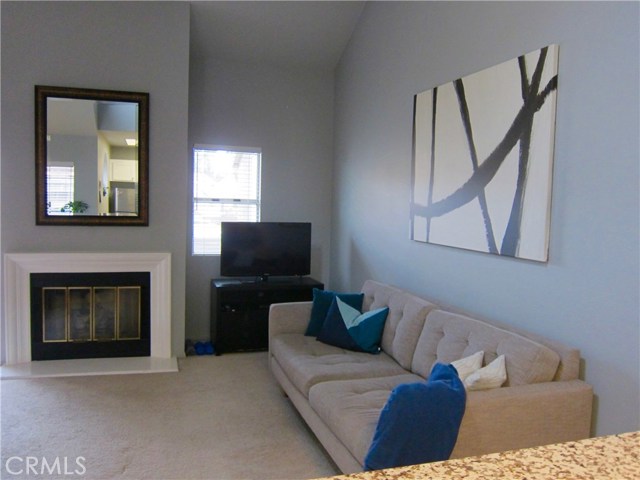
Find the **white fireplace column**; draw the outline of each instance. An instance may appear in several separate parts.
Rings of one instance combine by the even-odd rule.
[[[5,338],[6,366],[31,362],[31,332],[30,273],[59,273],[150,272],[150,349],[152,358],[171,359],[171,254],[162,252],[155,253],[28,253],[6,254],[4,258],[5,318]]]

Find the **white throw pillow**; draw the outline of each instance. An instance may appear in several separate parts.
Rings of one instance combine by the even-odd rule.
[[[505,360],[504,355],[501,355],[488,365],[473,373],[465,379],[464,383],[467,390],[482,390],[500,387],[507,379]]]
[[[461,359],[451,362],[451,365],[455,367],[458,373],[459,378],[463,381],[471,374],[479,370],[482,366],[484,355],[484,351],[480,351]]]

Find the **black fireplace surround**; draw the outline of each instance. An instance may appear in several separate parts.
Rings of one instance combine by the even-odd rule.
[[[30,273],[31,313],[31,360],[49,360],[91,358],[133,357],[150,356],[150,272],[96,272],[90,273]]]

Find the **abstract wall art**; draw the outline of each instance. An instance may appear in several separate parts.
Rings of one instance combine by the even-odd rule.
[[[411,216],[411,239],[418,241],[543,262],[547,261],[548,252],[558,65],[558,45],[551,45],[512,60],[415,95],[414,114]]]

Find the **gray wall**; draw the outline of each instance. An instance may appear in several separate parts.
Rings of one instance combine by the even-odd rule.
[[[312,221],[312,261],[311,276],[326,283],[329,273],[332,153],[333,89],[333,72],[286,69],[256,64],[250,65],[221,60],[192,58],[190,76],[189,145],[201,144],[256,147],[262,148],[262,199],[261,220],[266,221]],[[191,248],[189,243],[187,265],[187,306],[186,337],[194,340],[209,339],[209,289],[211,279],[219,276],[219,256],[190,256]]]
[[[543,2],[370,2],[365,11],[337,70],[331,279],[333,288],[357,289],[367,277],[381,280],[497,320],[519,326],[580,348],[584,359],[584,378],[596,388],[595,434],[604,434],[635,430],[640,427],[639,346],[639,198],[638,194],[639,126],[639,3]],[[542,264],[409,241],[409,214],[413,95],[552,43],[560,44],[559,81],[549,263]]]
[[[187,200],[187,162],[189,26],[189,4],[179,2],[8,2],[2,1],[2,56],[1,245],[2,253],[56,251],[167,251],[172,253],[172,314],[173,354],[184,353],[186,222],[184,211]],[[150,97],[150,227],[64,227],[35,225],[34,88],[35,84],[148,92]]]

